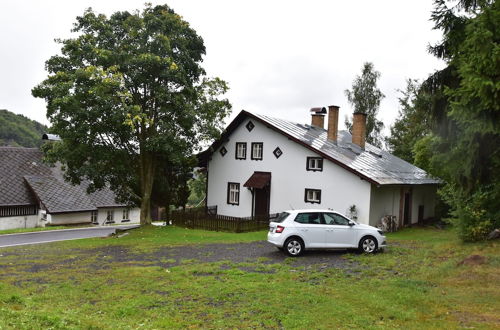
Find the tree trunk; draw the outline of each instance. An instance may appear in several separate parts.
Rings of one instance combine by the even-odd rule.
[[[151,197],[154,179],[154,174],[155,168],[154,157],[152,153],[148,152],[141,152],[141,169],[140,173],[141,177],[141,204],[140,225],[147,225],[152,223],[151,214]]]

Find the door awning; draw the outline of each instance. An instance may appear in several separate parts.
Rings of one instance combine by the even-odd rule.
[[[245,187],[261,189],[270,184],[271,178],[271,173],[269,172],[259,172],[255,171],[252,175],[245,183],[243,186]]]

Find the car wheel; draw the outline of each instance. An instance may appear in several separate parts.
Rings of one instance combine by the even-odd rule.
[[[304,250],[304,244],[301,239],[297,238],[290,238],[285,242],[284,246],[285,252],[290,256],[294,257],[298,256],[302,254]]]
[[[372,254],[370,253],[375,253],[377,250],[377,241],[374,237],[368,236],[369,237],[365,237],[360,241],[359,246],[359,250],[362,252]]]

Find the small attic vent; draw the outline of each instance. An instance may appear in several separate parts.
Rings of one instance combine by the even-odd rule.
[[[297,124],[297,126],[303,129],[309,130],[311,127],[309,125],[305,124]]]
[[[342,148],[350,151],[357,155],[358,155],[362,154],[358,151],[348,146],[342,146]]]
[[[382,158],[382,154],[377,153],[370,150],[369,153],[374,156],[377,157]]]

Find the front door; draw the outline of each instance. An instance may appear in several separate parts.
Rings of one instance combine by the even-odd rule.
[[[261,189],[255,189],[254,192],[255,196],[254,207],[254,215],[258,217],[261,216],[266,216],[269,214],[270,196],[269,186],[268,186]]]

